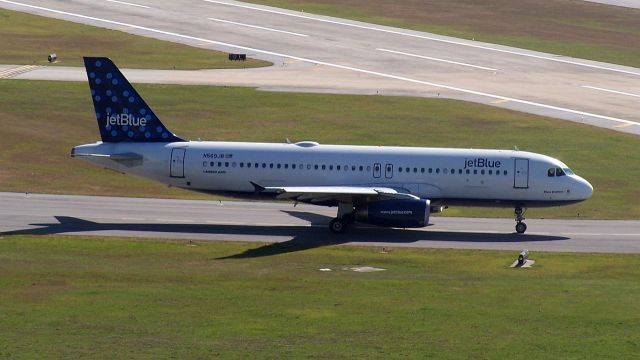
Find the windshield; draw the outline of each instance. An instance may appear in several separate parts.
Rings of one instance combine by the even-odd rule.
[[[567,175],[574,175],[573,171],[567,167],[565,168],[563,168],[564,173]]]

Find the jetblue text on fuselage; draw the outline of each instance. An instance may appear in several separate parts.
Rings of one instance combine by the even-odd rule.
[[[468,159],[465,158],[464,169],[471,168],[500,168],[501,166],[501,162],[497,160],[490,160],[486,158],[482,158]]]
[[[107,116],[107,123],[112,126],[117,125],[122,126],[126,125],[127,126],[146,126],[148,120],[144,117],[136,117],[131,114],[119,114],[115,115]]]

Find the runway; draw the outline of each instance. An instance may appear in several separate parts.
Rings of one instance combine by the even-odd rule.
[[[95,1],[31,0],[18,1],[0,0],[1,7],[114,29],[200,47],[232,52],[244,52],[249,56],[273,61],[276,65],[268,69],[170,74],[161,72],[130,72],[133,81],[173,83],[183,76],[185,83],[203,82],[220,85],[245,85],[277,90],[392,94],[454,98],[589,124],[640,135],[640,69],[561,56],[407,30],[232,1],[204,0],[186,0],[181,2],[144,0],[127,2]],[[55,77],[66,71],[69,77],[78,80],[71,70],[46,69],[34,69],[15,78]],[[102,54],[108,56],[109,48]]]
[[[341,235],[331,234],[326,225],[335,214],[336,209],[305,205],[294,206],[287,202],[225,202],[82,196],[0,193],[0,231],[3,236],[10,234],[56,234],[122,236],[175,239],[243,241],[278,243],[280,249],[288,248],[305,249],[328,245],[347,244],[393,247],[446,248],[518,250],[525,248],[532,251],[627,253],[640,253],[640,221],[558,220],[527,219],[529,230],[525,235],[512,234],[514,223],[512,219],[495,219],[431,217],[432,226],[421,229],[387,229],[360,225]]]

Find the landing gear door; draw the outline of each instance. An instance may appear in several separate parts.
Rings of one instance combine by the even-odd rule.
[[[514,177],[514,188],[528,188],[528,181],[529,163],[529,159],[521,159],[515,158]]]
[[[172,148],[170,167],[170,177],[184,178],[184,164],[185,150],[187,149],[181,148]]]

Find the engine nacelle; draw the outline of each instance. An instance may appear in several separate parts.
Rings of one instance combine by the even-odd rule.
[[[374,202],[355,208],[355,220],[361,222],[373,225],[386,227],[415,228],[424,227],[428,225],[430,210],[430,200],[386,200]]]

